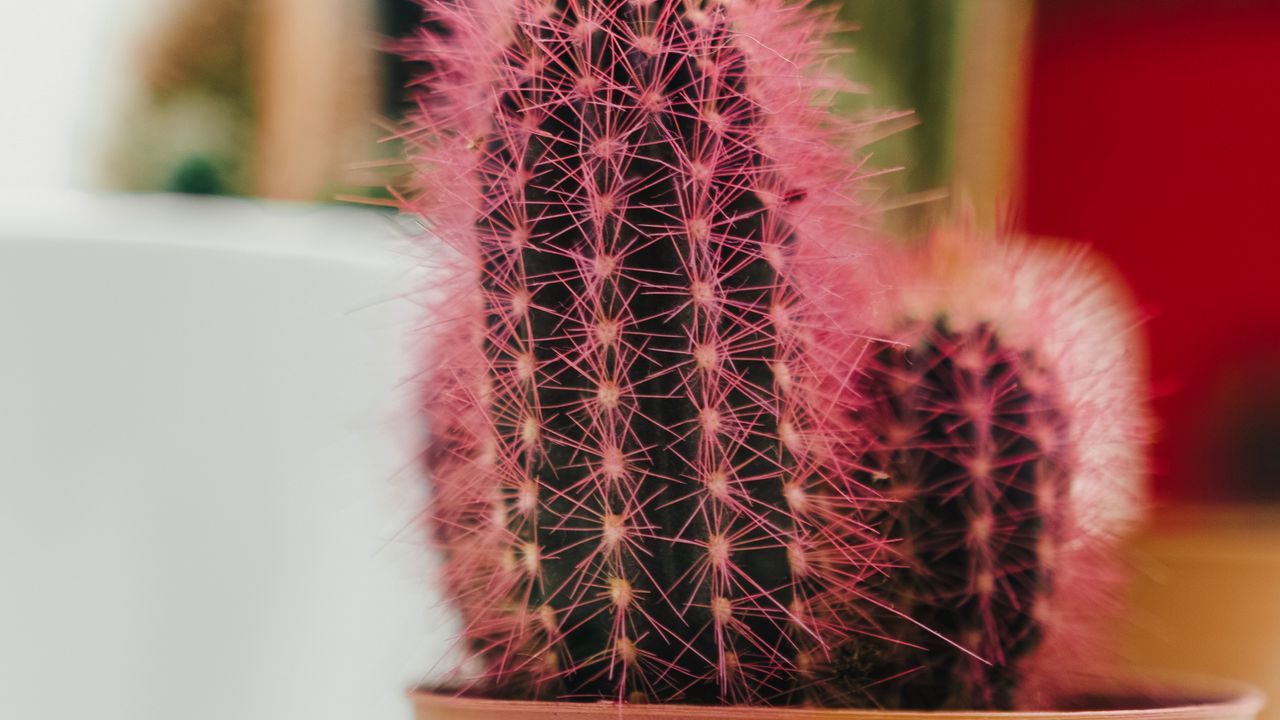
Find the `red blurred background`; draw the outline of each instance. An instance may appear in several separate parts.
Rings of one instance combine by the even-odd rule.
[[[1039,3],[1033,39],[1025,162],[1025,222],[1029,232],[1088,240],[1120,266],[1147,312],[1159,429],[1154,486],[1158,500],[1280,499],[1280,225],[1277,220],[1280,162],[1280,4],[1234,0],[1148,2],[1075,0]]]

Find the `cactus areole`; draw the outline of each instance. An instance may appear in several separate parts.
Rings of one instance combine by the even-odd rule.
[[[462,613],[471,668],[470,691],[509,697],[699,703],[798,703],[824,694],[832,651],[867,624],[855,590],[874,568],[875,538],[863,529],[855,489],[834,470],[842,436],[817,387],[823,357],[848,354],[809,290],[840,252],[811,241],[836,222],[814,195],[841,195],[856,173],[832,142],[816,55],[822,21],[805,10],[767,1],[752,5],[664,0],[444,0],[427,6],[434,33],[424,33],[414,49],[429,65],[419,120],[423,193],[416,208],[461,258],[435,337],[427,384],[434,534],[446,553],[446,583]],[[813,348],[816,332],[829,352]]]

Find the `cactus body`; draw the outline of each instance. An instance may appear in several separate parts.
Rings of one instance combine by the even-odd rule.
[[[813,241],[836,225],[821,198],[843,195],[856,173],[827,142],[818,81],[797,69],[813,66],[813,17],[769,2],[738,11],[726,4],[664,0],[516,2],[441,3],[431,9],[444,34],[423,36],[420,51],[432,68],[422,112],[425,215],[470,265],[460,272],[472,285],[452,290],[428,382],[435,525],[481,690],[519,696],[652,701],[788,703],[809,699],[831,648],[845,642],[859,621],[855,588],[872,569],[877,542],[857,519],[858,487],[837,481],[841,420],[820,404],[824,357],[845,351],[811,291],[823,282],[814,257],[839,261],[843,253]],[[827,338],[825,352],[810,341],[818,332]]]
[[[1132,313],[1101,270],[1082,250],[943,232],[924,253],[905,253],[893,274],[899,286],[880,313],[896,325],[874,344],[851,391],[857,396],[857,419],[866,439],[857,476],[888,499],[871,520],[891,542],[894,561],[872,590],[902,613],[955,643],[951,644],[895,617],[885,616],[880,625],[904,644],[876,648],[845,660],[853,675],[885,679],[869,690],[876,706],[916,709],[1010,709],[1044,702],[1048,693],[1065,690],[1101,656],[1095,647],[1081,654],[1068,648],[1072,635],[1087,636],[1084,616],[1102,614],[1115,563],[1105,555],[1131,518],[1142,472],[1141,447],[1146,433],[1139,346],[1132,334]]]
[[[888,572],[881,590],[894,607],[973,652],[972,656],[900,621],[887,620],[909,644],[888,648],[867,673],[889,679],[875,692],[880,703],[891,707],[967,709],[1011,709],[1021,662],[1038,644],[1045,605],[1052,590],[1054,559],[1062,542],[1071,473],[1070,433],[1056,380],[1029,351],[1007,348],[989,325],[956,332],[942,319],[918,332],[910,345],[883,344],[865,367],[861,392],[865,405],[860,416],[876,442],[861,461],[871,475],[868,480],[890,498],[876,524],[895,544],[898,566]]]

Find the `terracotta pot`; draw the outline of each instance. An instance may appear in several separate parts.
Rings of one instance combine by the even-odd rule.
[[[1262,694],[1251,686],[1202,678],[1183,678],[1174,680],[1136,680],[1126,684],[1114,683],[1105,690],[1085,692],[1063,704],[1064,710],[1028,712],[936,712],[660,705],[632,705],[494,700],[464,697],[421,689],[410,692],[418,720],[542,720],[565,719],[588,720],[1036,720],[1254,720],[1262,704]]]

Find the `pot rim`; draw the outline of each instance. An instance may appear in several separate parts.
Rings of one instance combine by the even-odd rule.
[[[1150,706],[1109,709],[1007,711],[927,711],[726,705],[630,704],[608,701],[586,702],[516,700],[469,697],[457,693],[424,687],[414,688],[408,694],[417,706],[491,713],[500,712],[517,720],[548,718],[600,718],[602,709],[611,709],[610,716],[620,718],[683,718],[709,720],[872,720],[952,719],[957,720],[1115,720],[1131,718],[1137,720],[1191,720],[1254,717],[1264,704],[1264,695],[1258,688],[1243,682],[1190,673],[1145,673],[1126,673],[1126,679],[1094,688],[1084,688],[1081,695],[1125,697],[1143,694],[1151,694]],[[1167,704],[1162,704],[1161,697],[1168,698]]]

